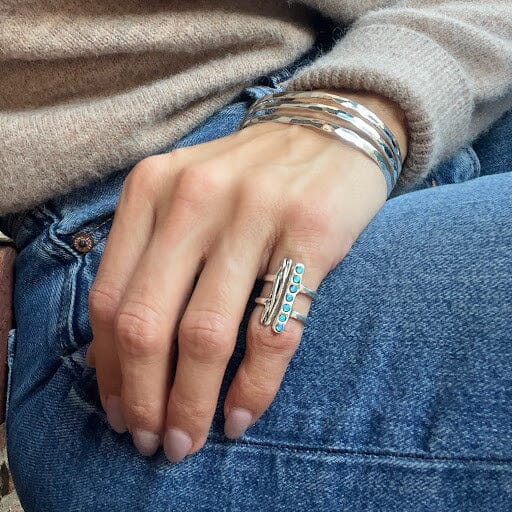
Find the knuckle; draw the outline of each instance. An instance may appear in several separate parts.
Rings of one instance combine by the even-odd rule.
[[[181,147],[173,149],[169,152],[162,155],[165,159],[168,162],[172,161],[178,166],[185,163],[190,157],[191,147]]]
[[[166,169],[167,160],[165,155],[152,155],[142,160],[135,165],[128,175],[124,184],[126,188],[136,190],[141,188],[147,189],[149,185],[153,185],[155,180],[159,180]]]
[[[163,343],[163,338],[160,331],[161,317],[156,311],[146,304],[132,301],[125,304],[121,310],[117,313],[116,324],[116,330],[119,346],[126,354],[136,357],[144,357],[162,353],[164,348]]]
[[[294,202],[289,206],[287,214],[291,224],[291,228],[295,234],[308,238],[317,238],[324,237],[332,232],[334,225],[334,221],[335,215],[332,211],[319,201],[315,203],[300,200]]]
[[[287,236],[291,244],[299,249],[302,254],[307,254],[309,258],[324,269],[330,268],[340,259],[340,250],[345,252],[346,246],[338,247],[339,242],[344,240],[342,234],[336,231],[337,223],[333,220],[336,216],[328,208],[322,205],[315,205],[300,203],[294,203],[290,208],[287,213],[290,219],[288,226],[288,231]]]
[[[177,181],[174,200],[183,203],[187,207],[197,209],[201,208],[206,204],[210,204],[210,201],[222,194],[223,186],[223,180],[219,173],[210,165],[201,164],[187,167],[181,171]]]
[[[178,415],[180,416],[182,420],[194,422],[196,424],[203,424],[209,421],[213,415],[215,406],[216,405],[204,400],[194,400],[188,399],[181,394],[179,390],[173,388],[170,395],[170,401],[172,405],[172,412],[173,416]]]
[[[180,324],[178,341],[180,349],[184,350],[191,355],[193,359],[200,361],[209,361],[216,360],[223,361],[229,358],[232,347],[231,337],[233,337],[231,322],[219,313],[211,311],[193,311],[191,312],[186,312]]]
[[[149,402],[129,402],[124,404],[124,411],[128,424],[132,426],[149,426],[153,424],[156,416],[156,409],[154,405]]]
[[[100,283],[95,283],[89,291],[88,302],[89,313],[92,323],[99,323],[104,324],[109,323],[113,323],[116,311],[122,294],[117,289],[115,285],[110,285],[104,281]]]

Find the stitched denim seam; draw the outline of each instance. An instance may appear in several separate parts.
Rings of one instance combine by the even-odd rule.
[[[16,327],[9,330],[7,342],[8,343],[7,362],[7,378],[5,394],[5,415],[7,416],[9,411],[11,390],[12,386],[12,369],[13,367],[16,348]]]
[[[45,205],[39,205],[33,209],[22,212],[17,216],[13,216],[9,228],[11,237],[15,242],[18,252],[21,248],[18,237],[20,231],[25,227],[32,233],[38,230],[32,229],[39,221],[41,224],[40,233],[45,232],[46,226],[51,224],[55,219],[53,215],[46,209]],[[28,246],[36,236],[32,236],[31,241],[26,241],[21,245],[24,247]],[[27,228],[25,223],[29,223],[29,227]]]
[[[471,162],[472,168],[472,174],[476,177],[480,177],[481,175],[481,163],[479,158],[476,152],[472,146],[467,146],[465,150],[469,157]]]
[[[394,450],[362,450],[346,447],[342,448],[326,447],[320,447],[291,444],[275,443],[260,441],[241,439],[236,441],[236,444],[240,446],[269,448],[274,450],[278,449],[283,451],[330,454],[335,455],[360,456],[380,458],[387,457],[400,460],[416,460],[424,462],[433,462],[440,463],[444,462],[465,463],[470,462],[488,464],[510,465],[512,471],[512,458],[480,457],[465,455],[454,456],[448,455],[392,451]],[[73,375],[73,377],[84,378],[84,372],[90,371],[90,378],[95,376],[94,370],[83,367],[80,361],[75,360],[73,357],[78,351],[64,359],[69,363],[65,366]],[[233,444],[232,442],[224,440],[216,434],[207,436],[207,441],[216,445],[221,445],[225,446]],[[80,387],[74,387],[75,391],[84,399],[87,399]]]
[[[486,464],[510,465],[512,471],[512,459],[508,458],[490,458],[467,456],[453,456],[433,455],[417,453],[401,452],[397,452],[390,450],[360,450],[343,447],[345,448],[322,447],[295,445],[278,444],[274,443],[259,441],[237,440],[237,445],[244,445],[248,447],[262,447],[269,448],[273,450],[277,449],[285,451],[329,454],[380,458],[387,457],[395,459],[416,460],[427,462],[448,462],[461,463],[472,462]],[[228,445],[233,444],[227,441],[224,441],[215,436],[209,436],[207,440],[219,445]]]
[[[77,258],[69,267],[66,278],[63,281],[69,285],[68,289],[66,307],[66,315],[63,315],[63,322],[65,322],[65,328],[68,343],[63,342],[61,345],[62,349],[69,350],[71,347],[78,348],[75,340],[74,324],[73,319],[76,313],[76,295],[77,281],[81,270],[85,263],[85,259],[81,258]]]

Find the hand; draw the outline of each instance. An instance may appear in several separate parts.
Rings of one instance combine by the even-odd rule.
[[[125,181],[100,265],[89,296],[89,309],[93,338],[87,360],[96,367],[101,400],[111,426],[119,433],[129,428],[136,448],[146,456],[152,455],[162,443],[168,459],[175,462],[199,450],[204,444],[213,418],[225,369],[234,349],[238,329],[256,279],[275,272],[283,256],[305,263],[305,284],[316,290],[327,273],[343,259],[356,239],[386,200],[386,183],[381,171],[371,159],[327,134],[302,126],[268,122],[249,126],[226,137],[145,159],[135,166]],[[245,356],[229,389],[224,405],[226,436],[237,438],[264,413],[276,395],[286,369],[300,341],[304,325],[291,319],[282,333],[276,335],[269,326],[260,325],[261,306],[256,306],[247,329]],[[368,97],[366,104],[398,131],[405,156],[405,127],[386,101]],[[307,315],[311,300],[300,293],[293,308]],[[267,297],[272,284],[266,283],[261,295]]]

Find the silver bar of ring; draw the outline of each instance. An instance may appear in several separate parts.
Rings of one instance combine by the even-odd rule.
[[[289,315],[290,317],[301,322],[305,324],[307,320],[306,316],[294,310],[292,310]],[[266,306],[268,302],[268,298],[259,297],[255,299],[255,303],[261,305]]]
[[[299,288],[298,293],[302,293],[312,298],[313,299],[315,299],[317,295],[317,292],[312,290],[301,283],[298,288]],[[276,275],[272,274],[266,274],[263,278],[264,281],[269,282],[274,282]]]
[[[303,293],[312,298],[316,297],[316,292],[306,287],[302,284],[302,280],[305,269],[303,264],[294,262],[289,258],[283,258],[276,274],[266,274],[263,279],[273,283],[272,289],[270,295],[266,298],[258,296],[255,300],[256,303],[265,306],[259,322],[264,325],[272,325],[273,332],[278,333],[283,331],[289,319],[292,318],[305,324],[307,317],[293,309],[293,304],[298,293]]]

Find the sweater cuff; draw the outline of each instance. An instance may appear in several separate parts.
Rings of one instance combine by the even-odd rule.
[[[408,153],[397,185],[408,187],[425,177],[438,163],[451,156],[467,142],[468,127],[474,107],[473,99],[467,84],[467,77],[452,55],[437,43],[422,33],[398,26],[373,24],[354,27],[326,53],[309,65],[299,69],[293,76],[280,84],[284,90],[295,91],[321,89],[333,89],[371,92],[388,98],[397,103],[405,113],[408,124]]]

